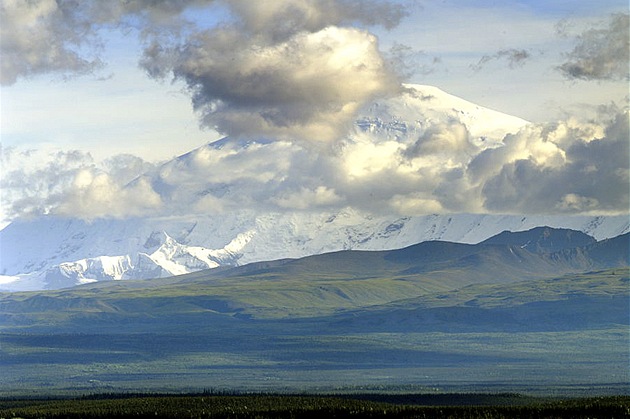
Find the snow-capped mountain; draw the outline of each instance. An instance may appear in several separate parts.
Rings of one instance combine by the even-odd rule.
[[[431,126],[441,123],[452,124],[456,122],[465,125],[474,140],[499,140],[507,133],[513,133],[528,123],[526,120],[486,108],[449,94],[434,86],[412,84],[408,84],[406,92],[400,96],[372,104],[357,121],[356,125],[364,130],[382,135],[385,131],[395,135],[407,134],[411,132],[420,132]]]
[[[0,231],[0,291],[12,291],[62,288],[93,281],[167,277],[222,266],[240,265],[257,261],[291,258],[345,249],[378,250],[400,248],[427,240],[442,240],[466,243],[477,243],[506,230],[519,231],[544,226],[579,230],[600,240],[626,233],[630,229],[628,216],[536,216],[472,214],[401,216],[348,205],[336,205],[339,196],[326,187],[313,182],[308,190],[290,181],[304,169],[316,167],[318,176],[299,180],[309,181],[327,173],[319,167],[323,163],[302,147],[283,141],[240,141],[227,138],[201,147],[170,161],[147,173],[129,185],[149,186],[172,211],[168,216],[84,219],[50,216],[15,221]],[[343,176],[363,175],[379,163],[379,153],[396,144],[405,144],[409,152],[420,136],[439,127],[465,127],[466,135],[443,141],[465,141],[456,147],[479,150],[501,147],[501,139],[527,125],[527,121],[478,106],[429,86],[409,86],[403,95],[374,103],[363,111],[349,136],[338,143],[341,149],[350,150],[341,165],[347,169]],[[422,154],[439,152],[439,146],[423,144]],[[362,151],[375,145],[384,145],[371,155]],[[293,156],[289,163],[277,159],[288,154]],[[231,208],[222,207],[233,196]],[[449,161],[456,170],[458,162]]]
[[[279,213],[257,214],[246,211],[217,216],[133,219],[121,220],[96,220],[90,223],[81,220],[46,217],[26,222],[15,222],[1,231],[2,257],[0,290],[9,291],[62,288],[92,281],[165,277],[228,265],[240,265],[257,261],[299,257],[345,249],[378,250],[400,248],[427,240],[441,240],[466,243],[477,243],[503,231],[521,231],[544,225],[582,231],[600,240],[620,235],[630,230],[628,218],[624,216],[606,217],[592,217],[488,215],[434,215],[396,218],[380,217],[348,209],[333,213]]]

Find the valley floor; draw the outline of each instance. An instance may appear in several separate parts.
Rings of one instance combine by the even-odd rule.
[[[0,382],[3,396],[122,392],[193,392],[206,388],[227,389],[239,391],[330,391],[336,389],[381,391],[388,389],[421,392],[518,392],[542,396],[555,395],[585,396],[628,393],[628,329],[624,326],[595,330],[508,333],[502,332],[471,333],[459,332],[325,334],[320,332],[307,335],[288,334],[259,324],[249,329],[219,333],[180,334],[174,333],[32,334],[0,333],[2,372]]]
[[[0,294],[0,397],[150,392],[191,393],[207,388],[244,392],[318,393],[336,391],[473,392],[511,392],[539,396],[583,396],[630,395],[630,348],[628,267],[548,278],[478,284],[408,296],[404,294],[430,282],[425,274],[417,278],[324,276],[319,269],[302,265],[298,273],[290,270],[277,277],[267,271],[251,276],[219,279],[207,276],[177,278],[155,285],[152,281],[115,283],[42,293]],[[354,264],[372,263],[376,269],[385,262],[362,258]],[[417,260],[417,251],[410,259],[406,253],[395,255],[401,260]],[[346,256],[340,266],[347,268],[352,259]],[[442,271],[441,282],[450,276]]]

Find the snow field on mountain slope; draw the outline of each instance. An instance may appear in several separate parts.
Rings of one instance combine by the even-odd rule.
[[[520,231],[542,226],[573,229],[585,232],[599,240],[623,234],[629,230],[628,217],[592,217],[488,215],[431,215],[420,217],[377,217],[348,209],[335,213],[264,214],[254,217],[253,225],[241,233],[234,226],[246,224],[240,218],[252,215],[234,213],[218,222],[216,217],[208,216],[191,222],[186,218],[158,219],[102,221],[107,228],[101,228],[96,220],[88,227],[79,220],[64,225],[66,234],[60,237],[53,234],[57,231],[55,219],[48,219],[52,226],[40,230],[51,234],[40,238],[49,244],[47,259],[42,262],[39,269],[28,270],[32,264],[30,256],[13,261],[14,271],[5,272],[0,282],[0,289],[10,291],[49,288],[46,284],[55,283],[55,287],[76,285],[90,280],[144,278],[171,276],[226,265],[240,265],[252,262],[299,257],[346,249],[367,250],[381,250],[401,248],[427,240],[439,240],[475,244],[505,230]],[[122,231],[129,233],[133,240],[114,240],[115,234]],[[99,233],[111,238],[109,242],[99,240]],[[100,243],[96,248],[90,248],[89,243]],[[100,250],[103,254],[88,258]],[[65,239],[69,234],[76,242]],[[142,243],[135,248],[129,243]],[[213,248],[214,243],[224,243],[218,246]]]
[[[546,216],[495,215],[483,214],[431,215],[410,217],[374,215],[352,207],[310,211],[263,212],[250,209],[227,212],[139,218],[86,220],[47,216],[14,222],[0,232],[0,289],[14,288],[22,279],[26,288],[40,286],[53,276],[57,282],[67,278],[70,285],[90,280],[161,277],[221,266],[285,258],[294,258],[346,249],[371,250],[396,249],[427,240],[441,240],[466,243],[477,243],[505,230],[516,231],[542,226],[580,230],[600,240],[625,233],[630,229],[627,215],[610,217],[553,215]],[[528,125],[527,121],[482,107],[448,94],[433,86],[407,85],[408,90],[399,96],[374,103],[364,110],[356,122],[355,132],[341,142],[350,150],[361,154],[362,145],[385,144],[400,148],[415,143],[420,135],[435,127],[459,127],[465,135],[459,139],[477,150],[501,146],[503,137]],[[191,183],[183,190],[166,183],[162,177],[178,171],[194,170],[199,157],[209,158],[226,147],[231,158],[261,152],[263,157],[279,150],[300,153],[296,149],[267,140],[243,141],[224,139],[201,147],[166,163],[159,169],[146,174],[165,201],[174,200],[187,208],[189,198],[217,192],[247,193],[228,180],[209,185],[205,182],[213,173]],[[244,166],[251,160],[238,160]],[[363,170],[360,165],[352,170]]]

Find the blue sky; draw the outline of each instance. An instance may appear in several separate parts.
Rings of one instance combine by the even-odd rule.
[[[280,0],[251,3],[242,0],[163,2],[156,6],[144,0],[125,2],[82,2],[84,9],[66,22],[59,12],[65,1],[37,0],[28,7],[19,1],[1,0],[3,14],[0,134],[3,149],[5,203],[19,195],[17,189],[7,194],[8,176],[16,176],[27,169],[24,162],[16,163],[27,149],[40,151],[40,157],[31,159],[33,165],[40,164],[49,170],[53,153],[76,150],[89,155],[82,164],[104,170],[100,162],[120,154],[131,154],[149,165],[166,160],[228,134],[248,136],[263,129],[256,117],[274,114],[272,126],[263,135],[286,139],[297,134],[289,125],[297,120],[303,136],[320,131],[329,140],[344,134],[338,130],[356,114],[355,104],[368,103],[370,99],[391,93],[398,82],[433,85],[469,101],[540,124],[571,120],[592,121],[604,107],[628,108],[627,49],[624,57],[612,48],[599,48],[601,56],[593,57],[589,43],[619,42],[619,25],[613,27],[614,15],[627,32],[627,2],[616,0],[592,1],[467,1],[461,0],[427,1]],[[309,65],[317,69],[318,38],[335,44],[330,47],[342,50],[347,40],[346,58],[351,65],[353,53],[371,69],[359,84],[374,90],[341,88],[355,80],[352,74],[342,75],[328,99],[321,80],[311,79],[308,86],[293,85],[288,89],[266,87],[263,93],[221,91],[227,86],[241,86],[250,81],[237,78],[227,62],[220,62],[221,51],[244,68],[253,65],[278,66],[278,75],[266,74],[264,86],[281,86],[282,78]],[[308,64],[289,65],[278,46],[294,48]],[[394,49],[400,52],[397,63],[404,76],[378,68],[380,62],[392,61]],[[347,114],[331,113],[325,109],[329,100],[338,100],[337,108],[352,103]],[[266,49],[253,63],[240,52]],[[293,19],[295,9],[304,12],[304,19]],[[372,35],[378,41],[378,52],[370,45]],[[281,54],[272,62],[269,55]],[[279,103],[290,96],[289,104]]]
[[[476,103],[538,122],[560,117],[567,112],[575,112],[574,105],[604,103],[610,100],[622,100],[627,93],[625,81],[609,81],[587,82],[567,79],[555,69],[572,49],[577,35],[587,28],[606,18],[611,12],[627,10],[625,2],[569,1],[521,2],[507,1],[453,1],[449,2],[428,2],[390,34],[384,34],[384,40],[395,39],[426,53],[425,62],[436,56],[440,61],[429,74],[417,74],[412,78],[414,82],[436,85],[449,92]],[[477,72],[471,68],[484,56],[492,56],[499,51],[511,49],[524,50],[532,55],[520,65],[511,69],[505,59],[491,60]],[[562,37],[558,32],[563,24],[570,33]]]
[[[591,82],[568,80],[554,69],[571,49],[575,38],[558,35],[558,25],[565,24],[573,36],[605,19],[612,13],[627,10],[627,3],[622,1],[453,1],[407,2],[409,15],[390,31],[377,26],[369,29],[379,37],[381,48],[386,52],[395,42],[413,49],[417,71],[408,82],[434,85],[448,92],[479,104],[537,122],[560,117],[586,104],[596,105],[622,100],[627,93],[624,80]],[[122,31],[114,28],[99,30],[103,47],[100,53],[104,66],[87,75],[44,73],[21,78],[11,86],[2,86],[2,142],[4,146],[37,147],[46,145],[89,150],[98,157],[123,152],[142,155],[146,158],[163,159],[186,151],[219,136],[208,129],[200,130],[183,84],[149,79],[137,65],[142,47],[135,30]],[[505,59],[492,59],[478,71],[471,68],[483,58],[507,49],[527,50],[532,57],[511,69]],[[200,14],[193,8],[196,22],[210,27],[225,16],[225,10],[214,6]],[[154,147],[156,142],[164,147]]]

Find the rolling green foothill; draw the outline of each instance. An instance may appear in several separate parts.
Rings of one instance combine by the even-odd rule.
[[[430,389],[440,392],[512,392],[540,396],[627,395],[630,378],[630,297],[627,236],[582,248],[535,254],[519,247],[492,244],[468,245],[441,242],[425,243],[394,251],[368,252],[349,251],[207,271],[163,279],[100,282],[61,290],[0,294],[0,385],[2,396],[57,395],[123,392],[196,392],[208,387],[241,392],[310,392],[370,388],[378,391]]]

